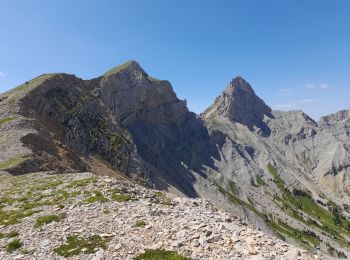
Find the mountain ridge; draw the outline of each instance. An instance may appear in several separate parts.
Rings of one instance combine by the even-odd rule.
[[[234,78],[223,92],[205,112],[199,115],[188,110],[186,101],[178,99],[170,83],[153,79],[135,61],[130,61],[94,79],[84,80],[68,74],[46,74],[5,93],[0,95],[0,171],[6,171],[15,175],[37,171],[72,172],[91,171],[103,175],[127,176],[151,186],[188,197],[208,199],[216,206],[245,218],[256,227],[269,234],[275,234],[292,243],[300,244],[310,250],[316,249],[327,254],[333,248],[349,254],[350,236],[349,204],[350,188],[350,118],[345,111],[324,118],[323,122],[332,120],[333,124],[317,123],[302,111],[273,111],[255,93],[250,84],[240,77]]]

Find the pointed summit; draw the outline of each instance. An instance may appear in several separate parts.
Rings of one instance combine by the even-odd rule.
[[[261,129],[264,133],[268,132],[267,126],[264,124],[263,119],[265,116],[272,117],[271,112],[271,108],[266,105],[255,93],[249,83],[245,81],[242,77],[236,77],[229,83],[225,91],[218,97],[216,99],[213,105],[208,108],[204,113],[204,117],[209,118],[215,116],[219,116],[229,118],[231,121],[243,124],[251,128],[257,127]]]
[[[235,95],[239,93],[237,92],[243,91],[247,92],[251,92],[255,94],[253,89],[252,88],[249,84],[249,83],[245,81],[242,77],[238,76],[237,77],[231,80],[231,81],[224,92],[225,93],[228,95]]]
[[[143,73],[146,74],[145,72],[139,64],[139,63],[133,60],[131,60],[125,63],[115,67],[103,74],[105,75],[102,76],[109,76],[117,73],[123,71],[138,71]]]

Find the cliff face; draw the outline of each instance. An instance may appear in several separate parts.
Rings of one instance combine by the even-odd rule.
[[[6,137],[1,145],[14,152],[8,154],[6,150],[1,154],[3,161],[3,168],[14,174],[18,174],[42,170],[47,170],[59,172],[70,171],[76,172],[106,165],[106,167],[132,176],[139,172],[135,164],[136,150],[129,135],[121,126],[115,116],[90,90],[100,82],[98,81],[84,81],[72,75],[62,74],[52,74],[39,77],[32,81],[26,83],[13,91],[3,94],[2,109],[2,116],[11,120],[0,126],[4,129],[3,133],[12,137]],[[17,133],[12,134],[12,129],[16,129]],[[25,129],[20,125],[26,125]]]
[[[228,84],[227,88],[201,116],[187,111],[186,102],[178,99],[169,82],[152,78],[133,60],[109,71],[100,77],[92,80],[83,80],[68,74],[46,74],[32,80],[0,96],[0,170],[5,170],[13,174],[21,174],[37,171],[76,172],[90,170],[98,174],[122,174],[138,179],[145,180],[151,185],[190,197],[201,197],[211,200],[215,205],[248,218],[251,223],[267,232],[278,234],[288,240],[300,243],[310,249],[315,247],[327,252],[333,248],[344,248],[350,239],[349,230],[350,202],[350,120],[349,111],[343,111],[324,117],[317,123],[301,111],[280,112],[271,110],[254,92],[251,86],[244,79],[237,77]]]

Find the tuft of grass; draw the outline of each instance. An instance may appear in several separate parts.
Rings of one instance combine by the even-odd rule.
[[[259,174],[257,177],[256,175],[256,184],[259,186],[264,186],[267,184],[265,182]]]
[[[130,195],[126,194],[112,194],[111,198],[112,198],[113,201],[120,202],[126,202],[132,200],[132,197]]]
[[[104,203],[102,202],[107,202],[108,200],[108,199],[104,197],[104,196],[101,192],[97,191],[93,191],[93,196],[89,197],[90,198],[85,199],[85,203],[91,203],[100,202]]]
[[[126,202],[132,200],[133,200],[132,196],[128,194],[123,193],[122,191],[116,188],[115,189],[111,189],[108,191],[110,194],[112,200],[118,202]]]
[[[92,236],[87,237],[71,236],[67,237],[67,241],[66,244],[60,246],[54,249],[54,252],[61,256],[66,257],[72,256],[74,255],[78,255],[81,253],[87,254],[91,254],[95,252],[99,249],[106,249],[107,247],[107,242],[110,240],[107,238],[102,238],[102,237],[98,235],[94,235]]]
[[[78,180],[74,180],[69,183],[66,187],[67,188],[74,188],[85,187],[93,183],[96,183],[97,182],[97,178],[93,177],[94,178],[87,178]]]
[[[60,213],[62,214],[54,215],[49,215],[37,218],[36,221],[35,226],[33,227],[38,228],[46,224],[53,222],[59,222],[66,217],[66,214],[64,213]]]
[[[26,211],[20,211],[14,210],[6,211],[0,210],[0,224],[3,225],[11,225],[15,224],[22,219],[33,215],[34,214],[40,212],[40,210],[31,210],[33,209]]]
[[[23,244],[20,239],[16,239],[14,240],[13,240],[7,244],[5,246],[5,250],[10,253],[15,251],[19,249],[22,245]]]
[[[2,233],[0,233],[0,239],[7,237],[8,238],[12,238],[17,236],[20,234],[16,231],[10,231],[10,232],[6,234]]]
[[[34,209],[35,208],[46,205],[51,205],[55,204],[53,202],[49,200],[46,200],[41,202],[42,201],[27,202],[23,203],[20,208],[24,210]]]
[[[268,163],[267,168],[271,175],[273,176],[274,180],[275,183],[280,190],[283,191],[285,190],[285,185],[284,187],[285,183],[284,182],[279,175],[276,168],[270,163]]]
[[[105,73],[104,72],[104,76],[109,76],[118,72],[122,70],[128,66],[133,62],[131,61],[129,61],[123,64],[113,68]]]
[[[0,207],[2,208],[6,206],[7,205],[11,205],[15,200],[12,198],[8,196],[4,196],[6,197],[1,197],[0,200]]]
[[[172,203],[171,199],[166,196],[167,195],[162,192],[159,191],[155,192],[156,199],[155,203],[157,203],[165,205],[172,205]]]
[[[5,237],[12,238],[17,236],[20,234],[16,231],[13,230],[11,231],[5,235],[7,236]]]
[[[0,162],[0,170],[7,169],[17,165],[23,162],[26,158],[22,156],[17,156],[10,158],[2,162]]]
[[[170,251],[159,249],[154,250],[148,249],[144,251],[146,252],[133,258],[133,260],[189,260],[191,259],[180,255],[176,252],[174,251]]]
[[[150,76],[147,77],[150,81],[158,83],[164,81]]]
[[[0,125],[10,122],[16,119],[16,117],[8,117],[4,118],[0,118]]]
[[[132,226],[135,227],[142,227],[146,226],[146,222],[142,220],[138,221]]]
[[[63,184],[63,182],[61,181],[50,181],[52,182],[48,182],[32,188],[35,190],[37,190],[42,191],[50,189],[54,189]]]
[[[229,180],[228,185],[229,190],[232,194],[236,194],[237,190],[236,182],[235,184],[233,181]]]

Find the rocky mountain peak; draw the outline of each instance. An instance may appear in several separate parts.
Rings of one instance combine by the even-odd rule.
[[[127,62],[113,68],[106,72],[103,76],[109,76],[121,73],[121,72],[126,73],[131,73],[135,74],[136,73],[140,74],[145,75],[147,76],[146,72],[145,72],[139,64],[139,63],[133,60],[131,60]]]
[[[233,96],[238,95],[240,95],[243,91],[245,92],[254,93],[254,91],[248,82],[247,82],[240,76],[238,76],[231,80],[226,89],[224,92],[224,94]]]
[[[266,105],[263,100],[258,97],[248,82],[246,82],[243,78],[238,76],[231,81],[228,85],[225,91],[218,97],[216,99],[213,105],[207,109],[204,113],[204,118],[209,118],[213,116],[219,116],[229,118],[231,121],[243,124],[251,128],[257,127],[265,132],[266,126],[263,122],[264,116],[272,117],[271,112],[271,108]]]
[[[156,79],[148,75],[136,61],[129,61],[112,69],[104,74],[97,91],[104,104],[115,114],[120,122],[124,125],[128,125],[139,120],[150,121],[160,123],[164,123],[181,121],[188,112],[186,102],[178,99],[171,85],[168,81]]]

